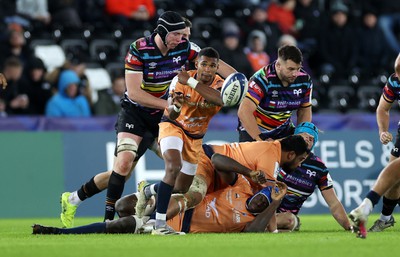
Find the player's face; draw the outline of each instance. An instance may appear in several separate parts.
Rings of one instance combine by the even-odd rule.
[[[206,84],[210,84],[214,80],[216,72],[217,72],[218,68],[218,59],[204,56],[200,56],[196,62],[197,73],[198,78],[202,83]]]
[[[287,60],[285,61],[280,59],[277,63],[277,69],[278,75],[282,82],[287,83],[293,83],[298,76],[299,72],[301,68],[301,64],[296,63],[291,60]]]
[[[166,39],[166,45],[168,49],[173,49],[178,46],[178,45],[181,41],[184,33],[184,29],[181,30],[173,31],[167,34]]]
[[[294,158],[286,162],[281,164],[281,168],[285,171],[287,172],[291,172],[295,170],[296,168],[300,166],[303,161],[307,158],[308,154],[309,153],[303,153],[303,154],[295,156]]]
[[[247,210],[252,213],[260,213],[266,209],[269,205],[267,198],[262,194],[256,194],[258,195],[254,196],[248,204],[247,206]]]

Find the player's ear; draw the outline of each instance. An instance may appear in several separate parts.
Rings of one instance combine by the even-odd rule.
[[[296,154],[295,151],[288,151],[286,157],[287,155],[287,159],[288,161],[292,161],[296,158]]]

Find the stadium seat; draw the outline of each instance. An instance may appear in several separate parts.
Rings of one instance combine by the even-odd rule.
[[[203,40],[212,40],[211,36],[215,37],[216,35],[220,35],[220,28],[219,24],[220,24],[215,18],[211,17],[195,17],[192,21],[192,36],[196,38],[203,38]]]
[[[328,97],[330,100],[329,107],[334,110],[341,111],[339,112],[345,113],[351,109],[356,101],[355,96],[355,90],[351,87],[347,85],[332,85],[328,90]]]
[[[129,49],[130,44],[136,40],[134,39],[125,39],[121,41],[119,45],[119,54],[121,59],[123,60],[125,57]]]
[[[114,40],[108,39],[95,39],[90,43],[89,48],[89,50],[90,56],[93,61],[98,61],[105,65],[105,63],[110,62],[116,60],[119,55],[118,54],[118,45]]]
[[[382,93],[382,89],[378,86],[366,85],[362,86],[360,86],[357,92],[358,101],[358,105],[359,109],[364,110],[370,111],[371,112],[375,112],[379,102],[380,97]]]
[[[67,57],[82,55],[87,53],[89,48],[87,43],[86,40],[82,39],[65,39],[60,42],[60,46],[61,46],[64,52]]]
[[[85,75],[87,76],[92,92],[92,100],[95,104],[98,98],[97,91],[103,89],[111,87],[112,82],[110,76],[105,68],[86,68],[85,71]]]
[[[117,75],[124,74],[124,61],[120,61],[122,62],[116,62],[108,63],[105,68],[109,74],[111,78],[113,78]]]
[[[66,59],[65,53],[64,52],[62,48],[51,40],[33,40],[30,44],[31,49],[33,49],[34,55],[42,60],[44,63],[48,72],[50,72],[55,69],[55,68],[63,65]]]

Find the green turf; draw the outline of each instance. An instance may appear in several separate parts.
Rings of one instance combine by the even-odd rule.
[[[381,233],[369,233],[367,239],[357,239],[354,234],[343,231],[330,215],[308,216],[304,215],[300,217],[302,223],[301,232],[276,234],[244,234],[209,234],[161,237],[147,235],[31,235],[31,224],[36,223],[54,226],[60,226],[58,219],[0,219],[0,256],[9,257],[62,257],[66,256],[81,257],[99,257],[103,256],[114,257],[178,256],[200,257],[244,256],[249,257],[262,256],[266,257],[277,256],[315,257],[320,256],[327,257],[331,256],[340,257],[350,256],[355,257],[398,256],[400,224]],[[78,218],[74,225],[82,225],[92,222],[98,222],[101,218]],[[371,225],[377,216],[370,217],[369,225]],[[395,215],[396,220],[400,220],[400,215]]]

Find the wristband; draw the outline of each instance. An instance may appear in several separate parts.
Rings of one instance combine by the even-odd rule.
[[[179,108],[175,105],[173,105],[173,110],[178,113],[181,111],[182,107]]]
[[[187,85],[194,89],[195,89],[197,85],[199,82],[200,81],[198,81],[192,77],[190,77],[187,82]]]

